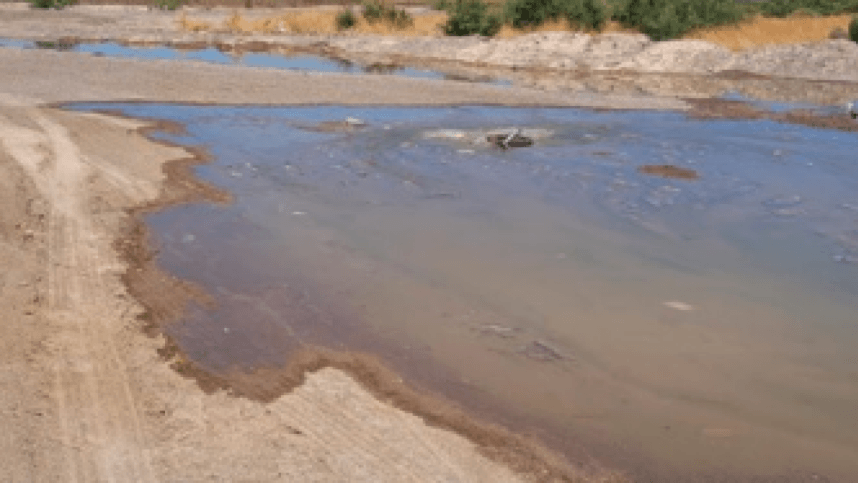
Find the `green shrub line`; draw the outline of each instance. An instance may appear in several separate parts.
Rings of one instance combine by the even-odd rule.
[[[535,28],[548,21],[565,20],[570,27],[588,30],[601,30],[609,19],[617,21],[626,28],[636,29],[656,41],[674,39],[694,29],[735,24],[750,16],[758,14],[776,17],[786,17],[798,11],[805,11],[815,15],[830,15],[854,12],[858,13],[858,0],[768,0],[758,3],[740,4],[733,0],[508,0],[502,5],[488,4],[483,0],[435,0],[434,9],[448,12],[448,20],[443,29],[446,35],[455,36],[481,35],[490,37],[495,35],[505,23],[517,28]],[[410,26],[414,20],[405,11],[388,5],[381,0],[371,0],[363,5],[363,15],[368,23],[387,21],[400,28]],[[349,11],[336,16],[338,29],[348,29],[356,23],[355,15]],[[858,20],[853,20],[849,28],[849,38],[858,43]],[[35,2],[47,2],[63,0],[31,0]]]
[[[480,0],[458,0],[452,6],[448,7],[449,18],[444,28],[445,34],[451,36],[467,36],[476,34],[489,37],[494,36],[500,29],[503,24],[503,18],[501,13],[491,11],[488,5]]]
[[[845,13],[853,13],[858,12],[858,0],[769,0],[755,5],[755,8],[761,13],[768,16],[783,18],[789,16],[798,11],[805,11],[812,14],[821,15],[831,15]]]
[[[854,42],[858,43],[858,16],[854,16],[851,21],[849,25],[848,31],[849,39]]]
[[[615,9],[612,13],[612,17],[626,27],[636,28],[654,40],[664,40],[676,38],[688,31],[697,28],[737,23],[747,16],[748,11],[736,4],[734,0],[619,0],[614,4]]]
[[[176,10],[183,4],[183,0],[155,0],[155,7],[161,10],[168,10],[172,11]]]
[[[514,27],[519,28],[540,25],[548,20],[557,20],[562,18],[566,20],[570,26],[591,29],[602,29],[608,18],[608,11],[606,5],[600,0],[508,0],[503,8],[506,21]]]
[[[51,8],[59,10],[76,3],[76,0],[29,0],[31,8],[42,9],[51,9]]]

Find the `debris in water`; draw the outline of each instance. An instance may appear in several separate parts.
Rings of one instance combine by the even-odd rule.
[[[691,169],[683,168],[668,164],[662,165],[643,165],[638,168],[639,173],[670,178],[693,180],[700,178],[697,172]]]
[[[847,264],[858,264],[858,256],[848,255],[836,255],[832,257],[835,262]]]
[[[567,356],[560,350],[546,341],[537,339],[524,346],[519,352],[532,359],[547,362],[553,362],[565,360],[575,360],[572,358]]]
[[[514,333],[521,330],[514,327],[508,327],[495,324],[488,324],[479,327],[478,330],[485,334],[490,334],[505,338],[510,338],[514,337]]]
[[[695,308],[691,305],[683,302],[677,301],[667,301],[662,304],[667,307],[675,310],[684,311],[691,311]]]
[[[304,129],[320,132],[349,132],[359,128],[363,128],[367,126],[365,122],[359,119],[349,117],[342,121],[324,121],[319,123],[314,126],[307,127]]]
[[[521,129],[517,128],[512,133],[502,134],[493,134],[487,136],[487,141],[503,149],[507,149],[517,147],[528,147],[533,145],[533,139],[523,135]]]

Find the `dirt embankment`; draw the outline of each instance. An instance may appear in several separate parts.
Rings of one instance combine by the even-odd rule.
[[[32,11],[19,4],[0,6],[0,37],[55,40],[108,41],[140,45],[170,45],[182,48],[214,47],[237,55],[254,51],[272,51],[286,54],[305,53],[330,56],[367,65],[410,65],[430,68],[463,79],[498,77],[512,80],[515,85],[543,90],[605,95],[675,97],[716,97],[733,90],[747,96],[776,101],[796,101],[839,106],[858,96],[858,44],[845,40],[762,47],[735,52],[711,42],[696,40],[653,42],[642,35],[615,32],[597,35],[568,32],[542,32],[506,39],[348,35],[246,34],[220,29],[195,33],[181,27],[182,17],[216,26],[227,24],[233,9],[189,9],[183,13],[151,11],[141,7],[80,6],[57,12]],[[242,11],[241,16],[249,23],[282,14],[285,10],[255,9]]]

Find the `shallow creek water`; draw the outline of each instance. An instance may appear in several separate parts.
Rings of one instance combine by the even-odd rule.
[[[232,206],[198,204],[175,207],[149,217],[161,264],[171,272],[205,286],[219,301],[216,310],[191,309],[184,322],[170,329],[190,356],[213,371],[284,363],[293,348],[305,343],[376,352],[407,377],[486,416],[534,434],[576,458],[585,452],[628,471],[642,481],[827,481],[858,481],[858,154],[858,135],[763,121],[701,121],[666,112],[593,112],[575,109],[439,108],[241,108],[111,104],[132,116],[173,120],[187,125],[188,135],[163,137],[210,150],[215,161],[197,169],[198,175],[236,195]],[[517,125],[536,137],[535,146],[504,151],[484,143],[486,131]],[[638,167],[667,164],[697,172],[698,180],[673,179],[641,174]],[[350,117],[362,119],[367,126],[326,132],[313,126]]]
[[[29,49],[44,49],[88,53],[99,56],[151,60],[189,60],[220,64],[267,68],[315,73],[377,74],[432,79],[446,79],[470,81],[469,78],[444,74],[429,70],[403,66],[385,65],[362,65],[342,60],[307,54],[253,53],[229,54],[212,47],[200,49],[182,49],[166,46],[127,46],[112,42],[73,43],[69,44],[0,38],[0,48]],[[500,86],[511,86],[509,80],[482,78],[473,81]]]

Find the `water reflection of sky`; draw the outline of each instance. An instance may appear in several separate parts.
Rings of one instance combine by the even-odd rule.
[[[320,162],[342,166],[342,172],[331,176],[325,171],[315,182],[326,185],[342,178],[369,184],[365,178],[358,178],[350,163],[357,156],[371,153],[389,167],[402,167],[417,176],[433,179],[448,190],[468,191],[467,183],[483,178],[507,191],[531,191],[553,202],[580,210],[599,210],[648,227],[660,226],[678,239],[712,235],[711,231],[745,225],[819,235],[828,242],[826,257],[816,255],[820,266],[833,261],[847,262],[858,256],[858,241],[855,236],[858,201],[858,175],[854,155],[858,150],[856,134],[762,121],[688,121],[681,114],[650,112],[597,113],[579,110],[478,108],[402,109],[373,109],[326,108],[304,109],[237,109],[142,106],[128,108],[135,115],[170,118],[188,124],[196,139],[209,139],[235,132],[234,143],[215,143],[211,148],[227,157],[250,153],[263,170],[267,161],[282,161],[282,144],[289,143],[293,156],[302,149],[324,151],[324,161],[306,161],[304,179],[321,170]],[[469,130],[484,126],[541,126],[555,133],[535,148],[498,152],[464,139],[424,138],[422,131],[438,128]],[[366,119],[371,125],[362,135],[334,136],[291,128],[350,116]],[[670,164],[697,171],[701,177],[696,182],[639,175],[637,167],[646,164]],[[353,187],[346,196],[365,197],[368,191]],[[428,185],[420,197],[440,188]],[[749,250],[766,252],[764,245]],[[402,189],[391,187],[390,197]]]
[[[111,42],[70,44],[65,45],[54,42],[39,42],[11,39],[0,39],[0,47],[25,49],[40,48],[89,53],[111,57],[157,60],[194,60],[213,63],[290,70],[308,72],[365,74],[369,73],[394,75],[417,78],[444,79],[444,75],[436,72],[408,67],[386,66],[363,66],[358,64],[311,55],[286,55],[274,53],[243,53],[239,55],[231,55],[212,47],[194,50],[186,50],[167,47],[148,47],[126,46]],[[509,81],[497,81],[489,79],[484,82],[500,85],[510,85]]]
[[[148,219],[159,242],[159,260],[174,273],[203,285],[218,297],[224,310],[194,314],[176,335],[190,353],[218,368],[240,360],[258,364],[282,354],[283,347],[333,326],[333,344],[350,346],[336,312],[339,303],[388,341],[405,346],[410,358],[423,353],[521,412],[545,418],[546,430],[564,438],[584,427],[698,472],[708,464],[758,475],[758,464],[784,459],[795,468],[822,471],[844,462],[838,452],[807,450],[809,441],[825,441],[844,453],[858,445],[858,421],[854,420],[858,295],[858,221],[858,135],[764,121],[688,120],[679,112],[594,112],[576,109],[448,108],[235,108],[136,104],[115,106],[132,116],[170,119],[187,125],[188,134],[169,139],[209,149],[215,161],[196,170],[202,177],[236,194],[231,206],[196,205],[169,209]],[[539,136],[534,147],[502,151],[484,142],[486,131],[514,126]],[[699,180],[669,179],[640,174],[639,166],[665,164],[696,170]],[[738,427],[726,446],[715,448],[700,427]],[[336,131],[320,133],[318,123],[361,119],[368,125]],[[274,338],[283,321],[289,325],[288,337]],[[684,436],[666,440],[664,426]],[[395,365],[405,371],[415,358]],[[751,451],[754,463],[742,462]]]

